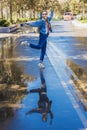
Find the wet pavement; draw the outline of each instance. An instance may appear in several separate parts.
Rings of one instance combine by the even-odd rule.
[[[71,81],[74,82],[74,86],[76,86],[75,88],[80,90],[81,94],[82,95],[78,94],[80,97],[81,101],[83,101],[83,106],[84,104],[85,109],[87,109],[87,82],[86,78],[87,66],[87,37],[83,36],[79,36],[82,35],[79,33],[84,31],[84,30],[80,29],[77,28],[77,29],[72,26],[70,22],[65,22],[65,24],[66,26],[64,26],[63,25],[64,22],[59,22],[58,26],[56,28],[56,32],[57,34],[57,31],[59,36],[51,35],[49,42],[52,49],[54,49],[54,53],[55,52],[57,53],[53,55],[57,58],[58,57],[57,63],[59,59],[59,63],[56,64],[62,63],[61,66],[63,63],[63,69],[65,66],[66,74],[67,76],[68,74],[70,78],[71,76]],[[62,25],[63,27],[62,32],[64,29],[67,30],[66,32],[67,35],[64,35],[60,36],[60,35],[60,30]],[[85,28],[85,32],[86,34],[87,30]],[[70,27],[67,29],[67,26]],[[57,30],[58,27],[59,30]],[[69,35],[68,33],[69,31]],[[82,34],[83,35],[84,33]],[[52,43],[54,44],[51,44]]]
[[[85,41],[81,35],[80,37],[77,29],[77,33],[74,28],[69,21],[69,23],[63,22],[53,22],[53,32],[48,39],[48,43],[47,54],[45,57],[44,63],[46,67],[42,71],[38,66],[40,51],[31,49],[31,48],[24,46],[20,46],[19,42],[26,40],[33,43],[37,44],[38,40],[38,34],[29,32],[25,28],[25,32],[21,32],[21,30],[17,30],[20,31],[10,35],[10,37],[0,39],[0,95],[1,99],[0,108],[0,130],[40,130],[40,129],[45,130],[49,129],[51,130],[55,129],[64,130],[86,130],[87,126],[87,114],[86,110],[85,103],[80,101],[84,99],[80,96],[83,96],[84,96],[86,101],[86,93],[82,95],[82,88],[80,92],[80,85],[86,87],[86,81],[87,75],[86,77],[87,72],[86,67],[86,56],[86,39]]]

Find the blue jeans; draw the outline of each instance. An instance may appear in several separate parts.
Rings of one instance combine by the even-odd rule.
[[[31,48],[37,49],[41,49],[40,61],[43,62],[46,51],[47,40],[48,34],[41,34],[40,32],[39,41],[37,45],[31,44],[30,45]]]

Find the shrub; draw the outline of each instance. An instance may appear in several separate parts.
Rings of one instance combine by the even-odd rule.
[[[25,22],[26,22],[30,19],[26,18],[18,18],[16,22],[18,23]]]
[[[83,23],[87,23],[87,18],[83,19],[78,20]]]
[[[10,21],[9,23],[8,21],[4,19],[0,19],[0,26],[3,27],[8,27],[10,25]]]
[[[31,20],[35,21],[39,19],[37,18],[30,18],[30,20]]]
[[[38,20],[38,18],[18,18],[16,22],[18,23],[27,22],[31,20]]]

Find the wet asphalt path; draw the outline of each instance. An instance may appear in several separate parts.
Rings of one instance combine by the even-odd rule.
[[[62,51],[60,52],[67,56],[67,60],[69,58],[71,61],[76,63],[81,66],[86,68],[87,66],[87,39],[86,32],[87,34],[87,29],[77,28],[73,25],[71,21],[61,21],[57,23],[53,23],[54,27],[53,29],[53,33],[51,34],[50,41],[51,42],[56,46],[57,49],[58,47],[58,50]]]
[[[73,86],[70,81],[71,70],[66,63],[69,62],[70,65],[73,61],[74,62],[83,68],[84,68],[80,58],[77,56],[81,54],[81,52],[84,54],[86,53],[86,47],[84,47],[84,51],[82,52],[83,48],[78,47],[79,44],[80,46],[82,42],[77,39],[76,36],[79,37],[79,34],[76,32],[74,32],[74,28],[72,27],[70,21],[69,23],[59,22],[55,22],[54,24],[53,32],[50,36],[48,41],[48,45],[47,54],[45,58],[44,63],[46,67],[43,71],[43,74],[45,81],[47,89],[47,96],[52,103],[51,104],[50,111],[51,111],[53,115],[52,120],[49,113],[48,115],[47,113],[47,121],[45,122],[42,121],[42,114],[40,114],[40,112],[36,113],[35,111],[27,115],[26,114],[29,110],[37,108],[38,106],[39,95],[36,93],[31,93],[27,94],[25,98],[23,99],[22,103],[24,107],[17,110],[14,117],[10,118],[4,122],[0,124],[0,130],[42,130],[49,130],[47,129],[54,130],[86,130],[87,126],[87,113],[83,108],[79,101],[78,97],[76,97],[75,92],[73,88]],[[36,77],[34,81],[30,82],[27,83],[28,87],[28,91],[29,90],[36,88],[41,88],[41,82],[40,71],[37,64],[38,64],[40,52],[38,50],[34,50],[30,48],[26,47],[21,47],[19,44],[15,49],[18,54],[21,58],[21,64],[24,65],[26,75],[27,74],[29,74]],[[33,42],[37,43],[37,36],[33,35],[33,37],[31,37],[27,35],[28,36],[21,37],[24,39],[28,38],[31,41],[29,42]],[[86,62],[86,60],[82,58],[82,61]],[[78,43],[76,47],[75,42]]]

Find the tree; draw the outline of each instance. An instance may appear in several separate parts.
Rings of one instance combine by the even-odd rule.
[[[82,13],[82,17],[84,20],[85,16],[86,6],[85,6],[87,2],[87,0],[79,0],[79,2],[80,2],[82,6],[81,5]]]

